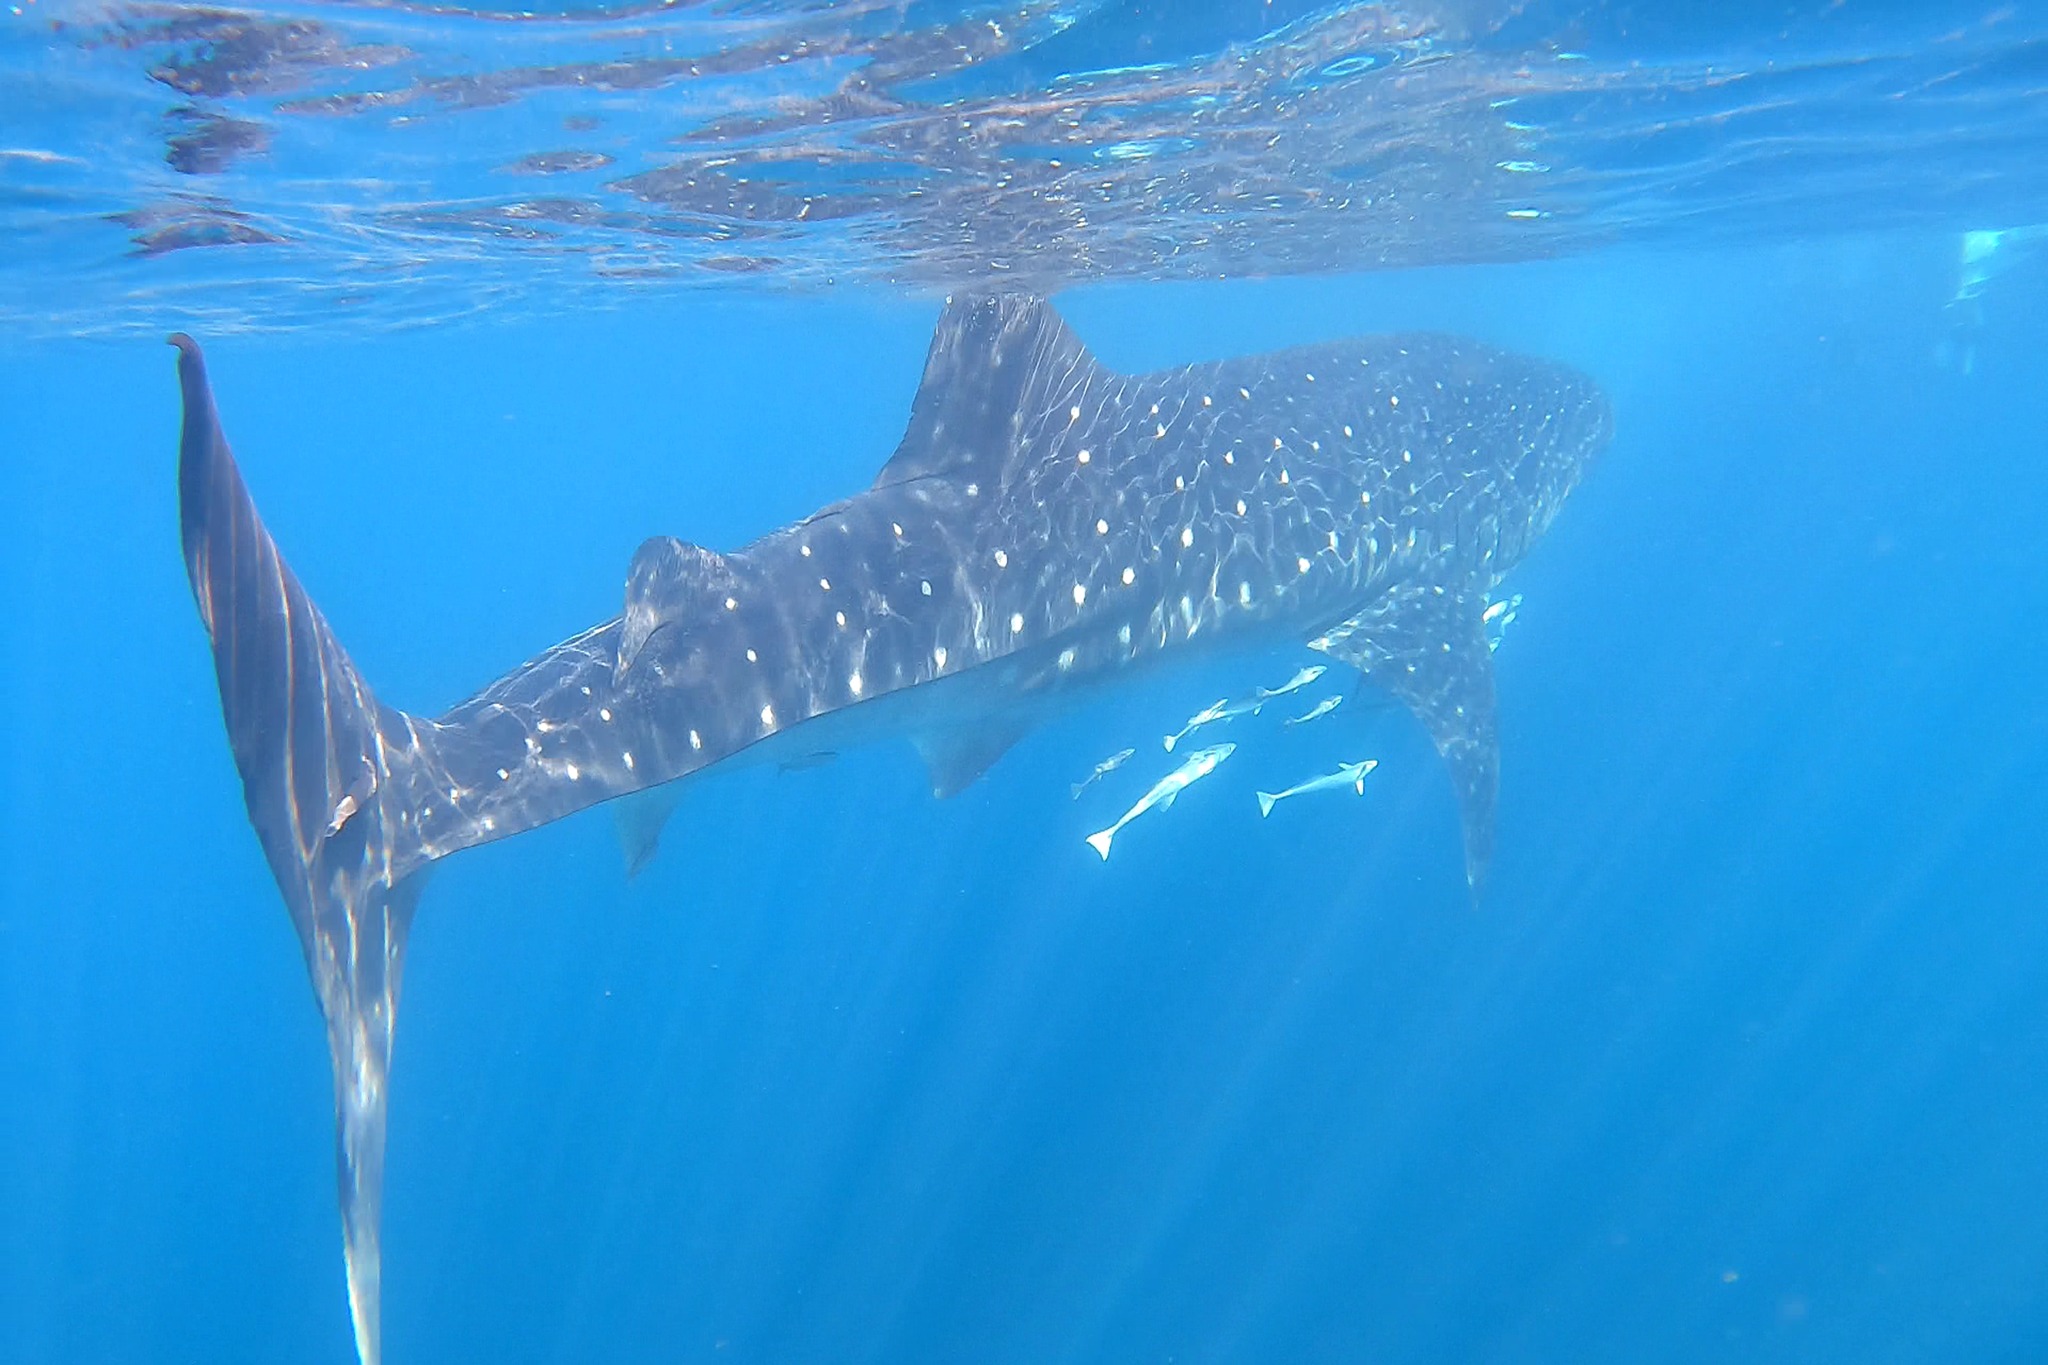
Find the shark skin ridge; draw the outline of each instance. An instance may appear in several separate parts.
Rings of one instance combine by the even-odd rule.
[[[351,1312],[363,1365],[378,1365],[381,1268],[378,1231],[391,1040],[407,931],[425,871],[444,856],[779,747],[799,763],[851,741],[901,734],[926,754],[937,793],[959,791],[1068,694],[1154,660],[1213,648],[1294,640],[1351,664],[1417,712],[1453,773],[1475,894],[1490,855],[1497,770],[1491,663],[1480,618],[1491,590],[1545,530],[1612,432],[1607,400],[1575,370],[1444,335],[1372,337],[1130,376],[1101,365],[1042,298],[949,300],[938,324],[904,437],[871,488],[730,553],[655,536],[631,556],[619,615],[544,651],[432,720],[384,705],[362,678],[265,530],[223,435],[198,344],[175,335],[184,408],[179,474],[183,556],[214,657],[227,730],[250,817],[300,939],[327,1028],[336,1084],[339,1191]],[[626,838],[629,857],[650,857],[670,801],[645,802]]]

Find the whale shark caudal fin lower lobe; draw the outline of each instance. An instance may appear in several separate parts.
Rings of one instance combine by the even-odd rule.
[[[183,334],[175,336],[185,411],[179,471],[183,554],[199,611],[210,638],[226,726],[251,819],[298,933],[326,1025],[336,1090],[338,1180],[348,1289],[358,1350],[364,1365],[379,1359],[380,1214],[391,1043],[407,931],[428,856],[420,845],[413,789],[423,766],[416,722],[378,702],[275,547],[256,512],[220,428],[199,348]]]

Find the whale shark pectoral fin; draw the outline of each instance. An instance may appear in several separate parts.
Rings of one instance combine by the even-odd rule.
[[[934,796],[940,799],[950,798],[973,784],[1022,737],[1026,727],[994,720],[971,729],[950,729],[913,736],[913,741],[927,768]]]
[[[1498,789],[1499,755],[1493,665],[1481,618],[1485,604],[1434,585],[1402,587],[1311,641],[1310,646],[1356,666],[1367,679],[1405,704],[1422,722],[1449,769],[1459,799],[1469,886],[1475,898],[1483,884],[1491,856]]]

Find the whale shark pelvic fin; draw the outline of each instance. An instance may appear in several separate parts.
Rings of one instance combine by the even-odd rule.
[[[1026,728],[1021,724],[995,720],[977,729],[964,728],[914,735],[911,740],[927,768],[933,797],[948,800],[975,783],[1022,737]]]

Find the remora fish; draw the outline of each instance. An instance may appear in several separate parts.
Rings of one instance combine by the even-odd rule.
[[[1285,719],[1282,723],[1283,727],[1292,727],[1308,723],[1327,715],[1344,702],[1343,694],[1334,694],[1319,701],[1306,713],[1300,716]]]
[[[1119,768],[1136,753],[1135,748],[1125,748],[1111,755],[1095,766],[1083,781],[1072,785],[1071,794],[1075,800],[1090,786],[1103,777]]]
[[[1272,809],[1278,801],[1294,796],[1349,786],[1354,787],[1357,794],[1362,795],[1364,791],[1364,777],[1378,766],[1377,760],[1368,759],[1357,763],[1343,764],[1334,772],[1311,778],[1277,793],[1256,792],[1262,818],[1269,816]]]
[[[1497,651],[1504,639],[1507,630],[1515,621],[1524,596],[1519,592],[1503,600],[1490,603],[1482,613],[1482,624],[1485,631],[1487,646],[1490,652]]]
[[[1588,379],[1565,367],[1445,336],[1413,335],[1353,340],[1131,376],[1102,366],[1042,299],[998,298],[950,302],[940,319],[904,437],[871,488],[733,553],[655,537],[631,558],[620,615],[546,650],[433,720],[399,711],[375,695],[271,540],[230,453],[195,342],[175,336],[185,409],[179,472],[183,558],[213,654],[227,729],[249,815],[299,935],[327,1027],[336,1087],[340,1199],[351,1310],[362,1361],[378,1360],[379,1222],[390,1051],[406,937],[425,869],[447,855],[726,763],[774,757],[783,735],[802,753],[886,734],[908,734],[926,756],[938,794],[963,788],[1071,690],[1163,656],[1304,640],[1390,690],[1419,715],[1451,769],[1463,816],[1467,878],[1476,891],[1489,859],[1497,778],[1493,677],[1480,618],[1491,590],[1550,524],[1612,430],[1608,404]],[[652,821],[631,831],[632,848],[652,853]]]
[[[1221,699],[1192,716],[1179,732],[1164,738],[1164,749],[1171,753],[1179,741],[1197,729],[1206,725],[1243,716],[1260,714],[1266,702],[1308,685],[1324,674],[1326,666],[1317,664],[1304,667],[1287,682],[1276,688],[1257,687],[1250,693],[1235,700]]]
[[[1258,688],[1258,694],[1268,700],[1291,693],[1312,684],[1327,672],[1327,666],[1320,664],[1313,664],[1301,668],[1286,682],[1275,688]]]
[[[1087,836],[1086,842],[1097,851],[1103,861],[1108,860],[1114,835],[1134,819],[1152,809],[1169,810],[1180,793],[1193,783],[1210,773],[1233,753],[1236,746],[1229,742],[1197,750],[1187,756],[1180,765],[1161,779],[1108,828]]]
[[[1178,732],[1164,737],[1163,746],[1168,753],[1172,752],[1179,741],[1203,726],[1247,714],[1259,714],[1267,698],[1254,693],[1233,701],[1227,698],[1220,699],[1193,715]]]

